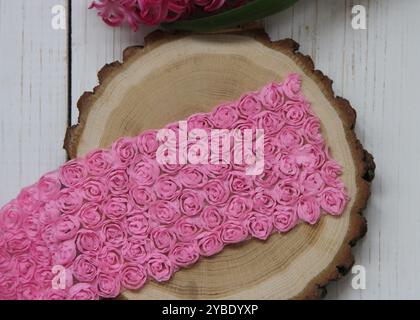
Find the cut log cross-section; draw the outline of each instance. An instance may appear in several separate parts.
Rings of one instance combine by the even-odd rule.
[[[200,112],[209,112],[215,106],[223,102],[236,100],[245,92],[258,90],[270,81],[283,81],[289,73],[299,73],[302,78],[302,91],[322,123],[322,133],[332,155],[344,168],[343,179],[351,199],[341,217],[324,216],[316,226],[301,224],[286,235],[275,234],[265,242],[254,240],[225,248],[223,252],[211,258],[205,258],[191,268],[178,271],[170,282],[160,284],[151,282],[138,292],[124,292],[123,299],[292,299],[318,298],[323,295],[326,284],[341,277],[353,264],[351,247],[366,232],[366,222],[361,213],[367,202],[375,167],[372,157],[363,148],[355,136],[354,129],[356,114],[347,101],[334,95],[331,81],[320,72],[315,70],[311,59],[297,52],[299,46],[290,39],[271,43],[265,32],[256,30],[225,34],[212,34],[202,35],[155,33],[148,37],[144,48],[128,48],[124,54],[124,62],[108,65],[99,72],[100,85],[91,93],[85,93],[79,101],[80,117],[78,125],[68,130],[65,146],[71,158],[85,155],[89,150],[99,147],[107,147],[121,136],[134,136],[147,129],[158,129],[171,122],[186,119],[189,115]]]

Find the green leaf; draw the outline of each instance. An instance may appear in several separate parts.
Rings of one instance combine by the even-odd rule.
[[[179,21],[172,23],[162,25],[165,29],[170,30],[190,31],[197,32],[205,32],[214,31],[218,29],[227,28],[238,25],[261,19],[281,11],[295,4],[299,0],[255,0],[240,7],[207,17],[196,19]]]

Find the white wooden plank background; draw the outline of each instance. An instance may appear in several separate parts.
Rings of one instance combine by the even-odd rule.
[[[0,206],[15,197],[17,192],[23,187],[36,182],[42,174],[54,169],[67,158],[62,150],[63,138],[68,121],[67,96],[67,36],[66,31],[56,31],[51,26],[51,7],[58,4],[66,5],[66,0],[0,0],[0,186]]]
[[[420,171],[416,166],[420,161],[420,143],[417,126],[420,110],[417,100],[417,86],[420,69],[420,38],[418,34],[420,7],[420,0],[301,0],[295,7],[266,20],[265,25],[273,40],[290,37],[301,43],[301,52],[313,56],[317,67],[333,79],[336,93],[349,99],[358,112],[357,132],[364,146],[374,154],[378,168],[371,201],[366,213],[369,224],[369,234],[355,247],[356,263],[365,267],[367,274],[367,290],[354,290],[351,286],[351,275],[328,287],[329,299],[363,299],[416,298],[420,297],[420,252],[418,248],[420,240],[420,213],[416,206],[419,191]],[[67,93],[71,87],[71,120],[74,124],[77,118],[76,101],[83,91],[92,89],[96,84],[96,72],[105,63],[120,59],[126,46],[142,44],[144,32],[133,34],[128,28],[114,29],[105,27],[92,11],[86,11],[89,0],[70,0],[72,5],[71,86],[67,85],[67,34],[50,28],[50,7],[65,0],[0,0],[0,182],[0,205],[16,195],[20,188],[34,181],[41,173],[54,168],[65,159],[61,147],[68,116]],[[368,29],[356,31],[351,28],[351,7],[356,4],[363,4],[368,11]]]

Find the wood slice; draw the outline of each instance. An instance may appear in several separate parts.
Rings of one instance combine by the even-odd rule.
[[[263,31],[255,30],[226,34],[212,34],[202,35],[154,33],[148,37],[144,48],[128,48],[124,53],[124,63],[116,62],[106,66],[99,72],[100,85],[91,93],[85,93],[79,101],[80,117],[78,125],[68,130],[65,146],[71,158],[85,155],[91,149],[108,146],[121,136],[134,136],[147,129],[158,129],[171,122],[186,119],[189,115],[199,112],[208,112],[220,103],[237,99],[245,92],[256,90],[273,80],[282,82],[289,73],[296,72],[302,75],[302,89],[305,96],[312,104],[312,109],[321,120],[323,135],[331,150],[332,155],[344,168],[343,180],[352,199],[341,217],[324,216],[316,226],[302,224],[285,235],[275,234],[267,241],[250,240],[245,243],[225,248],[223,252],[212,258],[205,258],[191,268],[177,272],[171,281],[163,284],[151,282],[138,292],[125,292],[121,298],[132,299],[293,299],[318,298],[325,294],[325,287],[328,282],[339,278],[348,271],[354,261],[350,248],[366,231],[366,222],[361,213],[367,202],[375,166],[372,158],[363,148],[355,136],[354,129],[356,115],[349,102],[334,95],[331,81],[320,72],[315,70],[311,59],[298,53],[298,44],[291,40],[271,42]]]

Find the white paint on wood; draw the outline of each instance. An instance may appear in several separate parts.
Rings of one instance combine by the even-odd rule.
[[[0,0],[0,158],[0,206],[17,196],[21,188],[37,181],[41,174],[54,169],[66,159],[62,147],[67,118],[67,35],[65,30],[53,30],[51,26],[51,7],[57,4],[66,5],[65,0]]]

